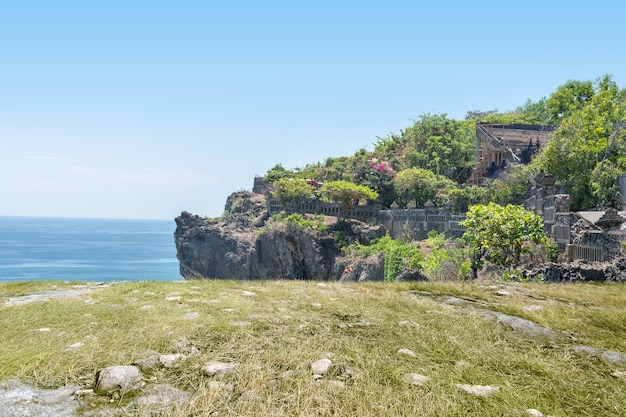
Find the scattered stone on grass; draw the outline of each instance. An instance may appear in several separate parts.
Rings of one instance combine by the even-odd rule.
[[[252,324],[252,322],[246,321],[232,321],[234,322],[229,322],[229,326],[234,327],[244,327],[251,326]]]
[[[408,374],[404,374],[402,379],[404,382],[418,386],[423,386],[428,382],[430,381],[430,377],[415,373],[406,373]]]
[[[152,305],[146,305],[139,307],[137,310],[141,311],[150,310],[154,308],[156,306]]]
[[[195,312],[187,312],[180,316],[181,319],[186,320],[194,320],[198,318],[200,316],[199,313]]]
[[[226,394],[232,392],[234,388],[233,384],[221,382],[222,381],[209,381],[207,385],[207,386],[210,390],[215,392],[216,391],[223,393],[221,394]]]
[[[137,366],[141,372],[147,374],[151,374],[158,370],[161,365],[161,363],[158,356],[151,356],[153,357],[142,358],[135,361],[132,365]]]
[[[245,297],[253,297],[258,295],[254,292],[250,291],[242,291],[241,295]]]
[[[211,362],[205,363],[201,369],[202,373],[208,376],[221,376],[229,373],[233,371],[240,364],[235,362],[225,362],[213,361]]]
[[[336,380],[322,380],[320,379],[316,381],[316,385],[323,387],[327,389],[344,389],[346,386],[345,382]]]
[[[581,346],[575,346],[571,348],[575,353],[587,355],[595,357],[607,363],[614,365],[626,365],[626,354],[620,352],[608,350],[587,346],[579,345]]]
[[[510,294],[511,293],[505,290],[498,290],[500,291],[495,291],[495,294],[499,296],[509,296]]]
[[[478,385],[460,384],[456,384],[456,387],[472,395],[485,397],[499,391],[501,387],[495,386],[484,386]]]
[[[186,392],[167,384],[152,384],[144,388],[139,395],[130,402],[126,408],[133,411],[140,412],[149,412],[149,416],[166,415],[169,410],[176,406],[181,405],[189,399],[189,394]]]
[[[182,300],[182,297],[180,296],[169,296],[164,299],[167,301],[178,301]]]
[[[188,357],[198,356],[200,354],[200,350],[194,346],[192,342],[188,338],[184,337],[183,338],[175,340],[172,342],[174,346],[178,351],[188,355]]]
[[[528,305],[523,307],[523,310],[529,312],[533,312],[538,311],[543,309],[543,307],[539,305]]]
[[[398,323],[399,325],[400,326],[418,328],[420,328],[420,324],[412,321],[407,320],[403,320]]]
[[[412,350],[404,348],[402,348],[398,350],[397,353],[404,355],[410,356],[414,358],[418,356]]]
[[[137,366],[109,366],[98,371],[96,375],[96,382],[94,392],[99,395],[112,395],[116,394],[123,395],[129,392],[135,391],[143,386],[143,378]]]
[[[320,309],[322,308],[322,304],[318,302],[313,302],[315,303],[311,303],[311,307],[315,309]]]
[[[322,358],[324,359],[317,360],[311,363],[311,368],[313,376],[314,375],[323,375],[327,373],[330,369],[332,365],[332,361],[331,360],[327,358]]]
[[[65,347],[66,350],[75,350],[80,348],[84,346],[84,343],[80,342],[76,342],[76,343],[71,344]]]
[[[540,410],[534,409],[526,409],[525,411],[527,415],[534,417],[544,417],[544,414],[539,411]]]
[[[183,354],[177,353],[173,354],[168,354],[160,355],[159,358],[159,362],[162,366],[166,368],[170,368],[174,366],[176,362],[183,361],[187,359],[187,356]]]

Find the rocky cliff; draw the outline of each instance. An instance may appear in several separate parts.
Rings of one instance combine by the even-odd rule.
[[[381,226],[371,227],[364,223],[352,220],[335,224],[328,232],[319,233],[315,230],[310,231],[289,222],[274,222],[267,214],[264,196],[248,192],[239,192],[231,195],[226,202],[226,216],[219,220],[211,220],[185,212],[176,218],[175,240],[181,275],[187,279],[209,278],[250,280],[265,279],[336,280],[383,280],[383,256],[352,262],[342,257],[333,234],[340,230],[347,240],[368,243],[372,239],[383,236],[386,230]],[[344,273],[347,266],[351,267]]]

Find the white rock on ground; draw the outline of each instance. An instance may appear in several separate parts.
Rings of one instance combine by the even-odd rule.
[[[413,357],[415,357],[417,356],[412,350],[404,348],[397,350],[397,353]]]
[[[423,386],[430,381],[430,377],[423,375],[415,373],[407,373],[402,378],[404,382],[415,385],[419,386]]]
[[[111,366],[101,369],[96,376],[96,382],[94,392],[99,395],[110,395],[116,393],[124,394],[133,391],[137,390],[143,386],[143,378],[138,368],[134,366]]]
[[[401,326],[407,327],[420,328],[420,324],[412,321],[406,320],[403,321],[400,321],[398,324]]]
[[[198,318],[199,317],[199,313],[195,312],[187,312],[189,313],[185,313],[179,317],[182,319],[185,320],[194,320]]]
[[[544,414],[539,411],[540,410],[532,409],[526,409],[525,411],[527,415],[534,417],[544,417]]]
[[[168,354],[160,355],[159,359],[159,363],[164,367],[167,368],[171,368],[175,363],[179,361],[183,361],[187,359],[186,355],[178,353],[174,354]]]
[[[231,372],[235,368],[240,365],[239,363],[233,362],[226,362],[212,361],[214,362],[209,362],[204,365],[201,370],[205,375],[212,376],[217,376],[226,374]]]
[[[500,387],[496,386],[486,386],[476,385],[460,384],[456,384],[456,387],[470,394],[478,396],[484,396],[482,397],[488,396],[500,390]]]
[[[332,365],[332,361],[330,359],[324,358],[319,360],[318,360],[311,363],[311,369],[313,374],[316,375],[322,375],[327,373]]]

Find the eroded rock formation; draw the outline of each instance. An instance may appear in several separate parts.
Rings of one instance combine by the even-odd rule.
[[[181,275],[187,279],[207,278],[248,280],[267,279],[294,279],[323,281],[340,279],[348,261],[342,258],[333,233],[321,233],[310,231],[288,222],[274,222],[268,218],[263,195],[247,192],[240,192],[230,195],[226,204],[227,216],[220,220],[211,220],[185,212],[176,218],[177,228],[175,234],[175,240]],[[373,239],[383,236],[386,230],[381,226],[372,226],[353,220],[347,220],[334,227],[349,241],[358,241],[367,245]],[[364,277],[351,277],[355,280],[382,280],[382,266],[366,268]]]

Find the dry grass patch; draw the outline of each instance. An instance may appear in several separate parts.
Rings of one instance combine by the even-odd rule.
[[[582,415],[613,416],[626,412],[626,381],[611,375],[621,367],[570,353],[567,349],[542,345],[428,295],[452,296],[476,301],[483,307],[531,319],[547,327],[572,333],[579,343],[626,352],[624,320],[626,293],[623,286],[519,284],[493,287],[487,284],[436,283],[350,284],[291,281],[242,282],[209,280],[180,282],[134,282],[102,287],[76,298],[0,307],[0,330],[4,336],[0,344],[0,380],[16,378],[43,386],[57,386],[72,382],[89,387],[97,370],[110,365],[127,365],[152,354],[189,353],[191,346],[196,353],[168,368],[159,368],[145,378],[150,384],[166,383],[187,391],[192,397],[162,415],[179,416],[239,415],[254,416],[328,416],[332,415],[443,416],[523,416],[528,408],[540,409],[545,415],[562,416]],[[31,291],[49,289],[50,283],[0,285],[4,299]],[[230,373],[220,377],[203,375],[201,367],[210,360],[240,364]],[[498,386],[500,390],[486,397],[473,396],[459,389],[457,384]],[[333,361],[329,371],[316,378],[312,375],[311,362],[324,358]],[[416,373],[430,378],[422,387],[407,382],[406,373]],[[60,288],[72,288],[72,284],[53,283]],[[150,410],[138,410],[134,415],[149,415]],[[411,350],[413,355],[399,353],[400,348]],[[495,294],[504,289],[509,295]],[[540,309],[525,308],[536,304]]]

